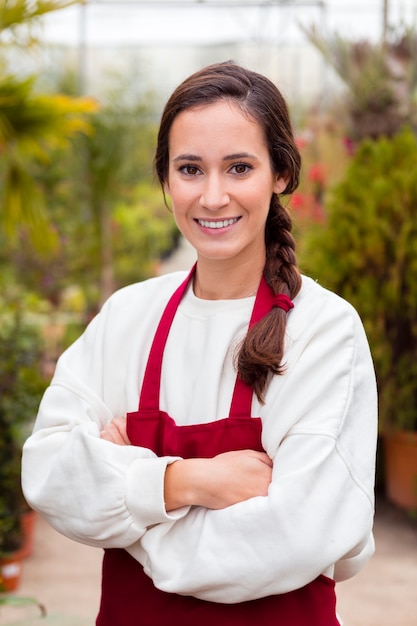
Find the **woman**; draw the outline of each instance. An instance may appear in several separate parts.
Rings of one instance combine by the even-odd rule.
[[[373,489],[376,430],[376,394],[372,361],[359,317],[349,304],[298,273],[289,215],[279,199],[298,185],[300,161],[284,99],[267,78],[227,61],[198,71],[175,90],[163,111],[154,166],[181,233],[197,251],[197,264],[189,274],[178,272],[124,288],[111,297],[80,339],[61,356],[52,382],[43,399],[33,434],[24,446],[23,481],[27,499],[58,531],[75,540],[105,549],[99,626],[163,625],[250,624],[297,626],[337,626],[334,583],[355,575],[372,555]]]

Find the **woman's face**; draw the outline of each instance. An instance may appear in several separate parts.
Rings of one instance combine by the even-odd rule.
[[[169,170],[164,189],[171,199],[174,216],[179,229],[196,250],[199,259],[249,261],[263,267],[265,256],[264,231],[272,194],[282,192],[286,185],[285,179],[273,172],[262,129],[256,121],[242,113],[236,105],[227,101],[219,101],[209,105],[186,110],[176,117],[171,128],[169,140]]]

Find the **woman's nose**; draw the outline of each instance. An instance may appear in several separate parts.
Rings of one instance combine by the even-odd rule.
[[[230,202],[230,198],[225,186],[224,181],[218,176],[209,176],[204,184],[200,198],[200,205],[208,210],[215,211],[225,206]]]

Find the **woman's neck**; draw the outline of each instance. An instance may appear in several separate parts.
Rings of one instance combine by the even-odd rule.
[[[218,262],[208,263],[200,259],[197,264],[193,285],[194,293],[198,298],[210,300],[222,300],[243,298],[253,296],[256,294],[262,275],[264,264],[258,264],[250,263],[238,265],[233,265]]]

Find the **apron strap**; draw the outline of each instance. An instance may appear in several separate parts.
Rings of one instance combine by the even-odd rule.
[[[177,289],[171,297],[162,315],[153,340],[143,380],[139,403],[139,411],[148,410],[159,410],[159,399],[163,354],[168,335],[179,304],[194,274],[196,267],[195,263],[184,282]],[[250,417],[253,392],[252,388],[247,385],[237,376],[232,398],[229,417]],[[254,306],[249,324],[249,329],[266,315],[271,309],[273,304],[273,292],[266,282],[264,276],[262,276],[255,300]]]
[[[188,276],[171,297],[163,313],[155,334],[149,355],[142,385],[139,403],[139,410],[158,410],[159,406],[159,397],[163,355],[165,346],[171,326],[180,302],[184,294],[189,283],[194,275],[196,264],[194,264]]]

